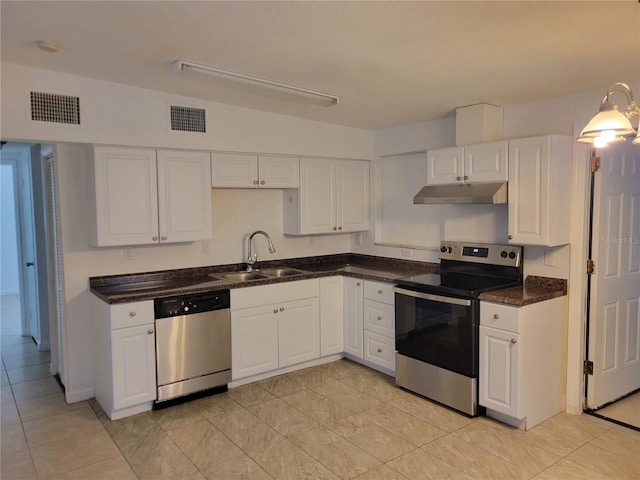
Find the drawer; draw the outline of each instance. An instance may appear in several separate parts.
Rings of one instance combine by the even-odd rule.
[[[520,308],[488,302],[480,302],[480,325],[513,332],[518,333],[520,332]]]
[[[395,371],[395,343],[393,339],[378,334],[373,332],[364,331],[364,359],[372,363],[392,371]]]
[[[384,303],[368,300],[364,300],[364,329],[384,335],[391,338],[395,338],[395,315],[394,306]]]
[[[150,300],[146,301],[118,304],[111,305],[109,311],[112,330],[123,328],[150,324],[154,324],[154,302]]]
[[[364,282],[364,298],[393,305],[394,305],[394,299],[393,284],[366,280]]]

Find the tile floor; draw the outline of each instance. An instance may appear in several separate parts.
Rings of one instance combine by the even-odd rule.
[[[2,326],[1,479],[127,480],[302,479],[415,480],[448,478],[471,479],[640,479],[640,433],[588,416],[558,415],[525,433],[485,418],[470,419],[396,388],[391,379],[345,359],[252,383],[218,395],[112,422],[94,401],[66,405],[61,390],[42,365],[49,365],[48,353],[37,353],[32,342]]]

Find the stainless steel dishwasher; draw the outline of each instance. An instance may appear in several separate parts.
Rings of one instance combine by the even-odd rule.
[[[231,379],[231,342],[230,299],[229,290],[161,299],[156,299],[154,303],[155,314],[157,382],[157,399],[156,404],[197,392],[201,392],[217,387],[226,386]]]

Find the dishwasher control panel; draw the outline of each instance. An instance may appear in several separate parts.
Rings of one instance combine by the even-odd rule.
[[[156,319],[206,312],[230,308],[230,294],[228,290],[214,292],[159,299],[154,300],[155,316]]]

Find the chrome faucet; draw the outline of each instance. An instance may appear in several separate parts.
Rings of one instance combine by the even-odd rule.
[[[257,254],[252,254],[252,240],[255,235],[259,234],[263,235],[266,239],[268,243],[269,252],[272,254],[276,251],[272,241],[269,235],[265,232],[261,230],[257,230],[250,234],[248,240],[248,254],[246,271],[250,271],[254,270],[253,266],[257,261]]]

